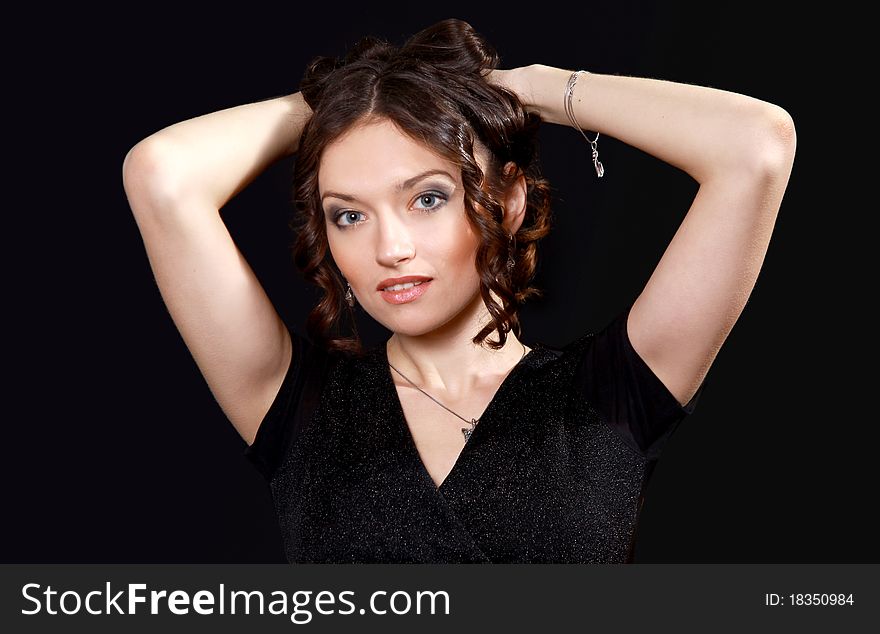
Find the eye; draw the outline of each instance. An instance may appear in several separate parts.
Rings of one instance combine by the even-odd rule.
[[[444,194],[437,192],[425,192],[420,194],[418,200],[420,203],[426,199],[440,199],[444,202],[447,200]],[[433,211],[443,205],[439,203],[426,208],[422,208],[423,211]]]
[[[356,221],[352,223],[352,225],[346,224],[339,224],[339,220],[344,217],[349,219],[353,216],[356,216],[361,213],[359,212],[348,210],[344,210],[335,215],[335,222],[340,228],[344,228],[348,226],[352,226],[353,224],[358,224]]]
[[[424,203],[424,201],[437,200],[441,201],[426,207],[415,207],[424,213],[432,213],[437,210],[445,204],[447,200],[446,194],[438,191],[427,191],[422,193],[416,198],[414,202],[419,203]],[[356,225],[361,224],[364,220],[358,221],[356,217],[364,215],[361,212],[350,210],[340,210],[334,214],[334,225],[343,230]],[[342,218],[350,220],[355,219],[351,222],[340,222]]]

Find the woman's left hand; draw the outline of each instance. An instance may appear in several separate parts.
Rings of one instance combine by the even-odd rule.
[[[528,67],[519,67],[511,69],[495,69],[489,72],[486,78],[490,84],[502,87],[516,94],[527,110],[536,111],[531,101],[528,89],[529,84],[524,77]]]

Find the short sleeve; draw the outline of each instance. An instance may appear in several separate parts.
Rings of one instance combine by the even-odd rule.
[[[292,354],[291,361],[284,379],[274,400],[260,424],[253,443],[244,450],[244,455],[260,472],[268,480],[272,479],[286,452],[293,442],[315,404],[320,388],[319,380],[314,375],[319,371],[324,354],[307,339],[288,327],[292,345]]]
[[[704,381],[689,402],[682,406],[631,345],[626,326],[631,305],[613,319],[606,327],[587,338],[576,377],[576,387],[582,390],[590,402],[631,447],[650,459],[656,459],[667,441],[685,417],[693,412],[705,385]]]

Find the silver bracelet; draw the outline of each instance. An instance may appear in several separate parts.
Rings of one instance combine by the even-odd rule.
[[[579,73],[588,73],[588,71],[583,70],[579,70],[572,73],[570,77],[566,88],[564,104],[566,113],[574,126],[584,137],[590,144],[592,148],[592,158],[598,177],[603,177],[604,173],[604,167],[598,159],[597,141],[599,137],[599,133],[596,134],[596,139],[591,141],[584,133],[577,121],[574,115],[572,104],[573,89]]]

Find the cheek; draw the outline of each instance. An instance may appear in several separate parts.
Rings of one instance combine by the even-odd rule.
[[[478,234],[472,228],[469,222],[463,216],[457,227],[456,237],[454,243],[454,250],[458,259],[465,261],[472,266],[474,261],[479,242]]]
[[[430,242],[426,244],[439,271],[452,270],[459,276],[468,275],[475,272],[474,264],[477,245],[476,236],[466,221],[461,221],[436,234]]]
[[[328,246],[329,256],[345,277],[353,282],[358,271],[362,268],[352,261],[351,250],[346,248],[344,244],[334,241],[333,237],[328,233]],[[332,231],[332,228],[328,228],[328,232]]]

